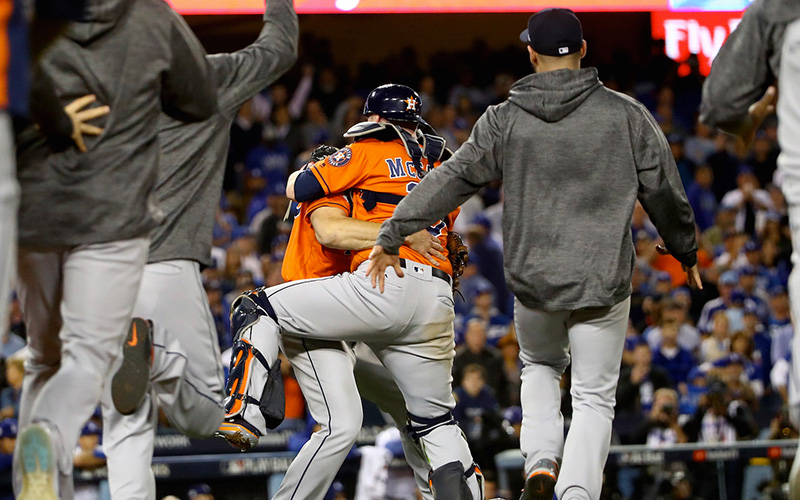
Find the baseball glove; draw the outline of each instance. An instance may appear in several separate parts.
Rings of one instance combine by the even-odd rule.
[[[461,235],[454,231],[450,231],[447,236],[447,240],[446,244],[448,252],[448,258],[452,266],[453,288],[455,291],[460,284],[459,279],[463,272],[469,260],[469,253],[467,248],[464,244]]]
[[[336,147],[328,145],[324,145],[317,146],[312,152],[310,157],[311,161],[316,162],[320,161],[329,156],[337,152],[338,150]]]

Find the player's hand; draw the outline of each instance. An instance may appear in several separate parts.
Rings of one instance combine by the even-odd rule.
[[[750,106],[748,110],[751,120],[749,128],[742,137],[746,148],[751,145],[755,137],[756,132],[760,127],[766,117],[775,112],[777,99],[777,88],[774,86],[769,86],[765,93],[760,100]]]
[[[696,264],[690,268],[682,264],[682,269],[687,275],[687,279],[688,283],[691,288],[696,288],[702,290],[703,286],[699,271],[698,265]],[[656,249],[659,254],[664,255],[670,255],[669,251],[664,246],[660,245],[656,245]]]
[[[85,110],[83,109],[87,106],[96,101],[96,95],[87,95],[73,101],[64,108],[65,113],[67,114],[72,122],[73,128],[72,138],[78,149],[82,152],[88,151],[83,138],[84,135],[91,135],[96,136],[102,134],[104,129],[96,126],[90,125],[86,122],[109,114],[110,110],[109,106],[102,106]]]
[[[386,279],[385,270],[390,266],[394,268],[398,277],[403,277],[404,275],[402,268],[400,265],[399,255],[392,255],[388,254],[384,251],[383,247],[379,245],[375,245],[372,250],[369,257],[369,262],[366,271],[371,280],[372,287],[375,288],[378,284],[381,293],[384,293],[385,277]]]
[[[426,257],[432,266],[438,266],[439,262],[437,258],[441,261],[446,259],[443,253],[444,249],[439,240],[433,235],[425,229],[406,237],[405,243],[413,250]]]

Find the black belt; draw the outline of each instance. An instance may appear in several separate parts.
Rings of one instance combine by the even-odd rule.
[[[425,264],[421,264],[414,261],[408,261],[404,258],[400,258],[400,266],[405,269],[407,269],[407,262],[411,262],[415,264],[424,265],[431,268],[432,277],[433,276],[447,282],[448,285],[451,285],[451,278],[449,274],[435,267]]]

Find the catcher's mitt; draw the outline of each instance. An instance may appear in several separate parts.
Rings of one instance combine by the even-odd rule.
[[[320,161],[329,156],[337,152],[338,148],[328,145],[324,145],[317,146],[312,152],[310,157],[311,161],[316,162]]]
[[[467,248],[464,244],[461,235],[454,231],[450,231],[447,236],[447,240],[446,244],[448,252],[448,258],[451,264],[453,272],[452,274],[453,280],[453,289],[456,290],[459,285],[459,278],[463,273],[469,259],[469,253]]]

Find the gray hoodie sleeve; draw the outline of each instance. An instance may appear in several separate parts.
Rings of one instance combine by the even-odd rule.
[[[502,174],[499,155],[502,133],[499,126],[498,111],[502,105],[490,107],[482,117],[477,121],[468,141],[460,147],[454,156],[427,174],[422,180],[398,205],[392,217],[383,223],[376,244],[382,246],[387,253],[397,254],[405,237],[444,218],[489,182],[502,178]]]
[[[171,52],[170,65],[162,76],[162,89],[161,98],[163,111],[172,117],[184,121],[200,121],[211,117],[216,110],[216,83],[205,57],[205,51],[183,19],[172,8],[166,7],[165,9],[171,17],[170,48]]]
[[[664,241],[666,247],[674,257],[684,265],[691,267],[697,263],[697,247],[694,215],[686,195],[671,150],[663,133],[650,113],[642,106],[637,104],[631,124],[638,133],[633,150],[639,183],[638,198]]]
[[[292,67],[297,58],[298,32],[298,19],[293,7],[292,0],[268,0],[264,18],[264,25],[257,40],[246,48],[230,54],[209,55],[208,59],[217,77],[219,109],[226,116],[233,116],[246,101],[276,80]]]
[[[723,45],[713,62],[710,73],[703,86],[700,120],[707,125],[719,128],[729,133],[739,134],[749,126],[750,117],[748,111],[748,107],[760,99],[768,86],[775,78],[770,68],[770,58],[773,52],[771,27],[763,15],[763,3],[757,0],[746,11],[741,22]]]

